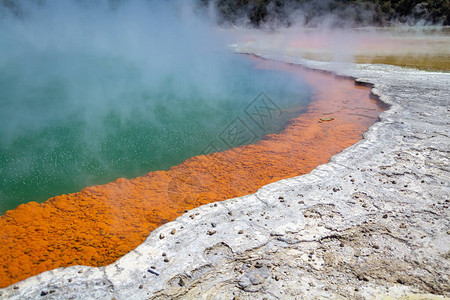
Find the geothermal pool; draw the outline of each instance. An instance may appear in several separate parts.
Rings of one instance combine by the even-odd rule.
[[[172,74],[156,79],[147,77],[151,69],[147,69],[138,62],[108,55],[94,55],[56,51],[41,53],[35,49],[31,49],[25,54],[15,56],[0,66],[0,214],[30,200],[41,202],[53,196],[79,191],[86,186],[106,183],[120,177],[131,178],[156,170],[166,170],[192,156],[220,151],[255,141],[270,133],[276,133],[283,129],[287,120],[296,115],[311,100],[308,86],[281,71],[269,71],[255,68],[255,63],[246,58],[237,56],[230,57],[214,73],[218,77],[211,87],[211,74]],[[225,135],[231,130],[237,117],[249,128],[237,140]],[[248,118],[250,111],[262,107],[261,113],[270,113],[264,124],[259,124],[260,120]],[[198,77],[199,84],[191,82],[184,76]]]
[[[150,12],[145,6],[131,4],[113,12],[98,7],[88,10],[55,4],[49,7],[37,8],[26,19],[3,18],[0,34],[0,169],[0,248],[0,286],[5,286],[47,270],[73,265],[104,266],[116,260],[139,245],[155,228],[200,205],[253,193],[265,184],[307,173],[361,138],[362,134],[375,122],[382,109],[370,95],[370,87],[355,85],[354,81],[292,66],[234,54],[225,47],[230,40],[188,14],[174,15],[175,8],[155,5]]]
[[[0,213],[0,274],[0,288],[45,271],[73,265],[106,266],[142,244],[151,231],[185,213],[188,221],[198,217],[191,209],[202,205],[253,193],[266,184],[304,174],[329,161],[330,157],[361,140],[363,134],[376,120],[385,107],[371,95],[371,87],[358,84],[352,80],[283,63],[236,55],[226,50],[227,37],[218,38],[206,25],[187,14],[180,19],[169,10],[156,6],[150,13],[141,4],[112,12],[99,10],[89,11],[57,5],[39,10],[24,20],[2,19],[0,38]],[[294,36],[292,40],[283,36],[282,45],[273,48],[285,54],[293,53],[304,57],[321,52],[314,48],[308,53],[311,40]],[[439,38],[438,42],[446,51],[437,65],[448,61],[447,48]],[[391,49],[381,51],[383,63]],[[275,201],[284,202],[284,198],[276,195]],[[210,230],[201,234],[214,235],[216,231]],[[374,56],[362,49],[362,55]],[[348,53],[337,48],[339,55]]]
[[[382,109],[378,101],[370,97],[370,87],[357,85],[350,79],[337,78],[333,75],[304,69],[289,65],[251,58],[259,70],[282,71],[300,83],[305,82],[311,87],[313,101],[299,114],[288,122],[283,131],[278,134],[268,134],[259,142],[215,153],[193,157],[166,171],[157,171],[129,180],[122,178],[108,184],[89,187],[77,193],[54,197],[41,204],[31,202],[9,211],[0,217],[0,227],[3,233],[0,248],[0,286],[5,286],[47,270],[73,265],[103,266],[113,262],[142,243],[152,230],[191,209],[204,204],[254,193],[265,184],[307,173],[319,165],[327,162],[331,156],[360,140],[367,128],[375,122]]]

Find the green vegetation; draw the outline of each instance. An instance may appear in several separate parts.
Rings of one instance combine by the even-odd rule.
[[[384,26],[391,25],[395,23],[416,24],[430,24],[450,25],[450,0],[351,0],[293,0],[289,1],[275,0],[219,0],[214,3],[219,11],[219,23],[236,23],[244,19],[254,26],[259,26],[263,24],[289,25],[295,20],[302,19],[305,25],[314,26],[320,24],[326,19],[331,26],[342,26],[346,25],[357,26],[365,26],[369,25]],[[198,0],[205,4],[214,2],[211,0]]]

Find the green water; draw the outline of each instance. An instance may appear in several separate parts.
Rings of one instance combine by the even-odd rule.
[[[145,67],[117,56],[82,55],[78,53],[37,51],[32,54],[18,56],[0,64],[0,214],[30,200],[41,202],[53,196],[78,191],[86,186],[107,183],[120,177],[133,178],[154,170],[165,170],[193,156],[222,150],[261,139],[265,134],[282,130],[287,120],[299,112],[293,108],[304,107],[310,99],[308,88],[292,75],[276,71],[260,70],[248,58],[235,55],[213,73],[217,77],[213,82],[209,73],[199,74],[198,69],[191,75],[189,70],[167,72],[155,79]],[[262,91],[269,99],[270,115],[262,127],[257,118],[251,119],[247,108]],[[236,119],[244,123],[248,132],[243,133],[248,137],[234,140],[224,135]],[[263,103],[261,99],[256,99],[255,105]]]

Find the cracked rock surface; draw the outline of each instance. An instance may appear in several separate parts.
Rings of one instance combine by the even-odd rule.
[[[449,216],[450,194],[450,124],[450,73],[436,73],[379,65],[352,65],[340,70],[332,63],[306,61],[296,57],[279,56],[267,49],[263,51],[243,46],[235,50],[245,53],[253,53],[266,58],[302,64],[312,68],[333,71],[374,85],[373,92],[391,106],[369,130],[361,141],[332,158],[330,162],[317,168],[309,174],[264,186],[255,194],[199,207],[153,231],[144,243],[112,265],[100,268],[76,266],[46,272],[0,290],[0,298],[83,299],[126,299],[135,298],[166,299],[189,298],[218,299],[247,299],[376,298],[385,295],[397,297],[413,294],[427,294],[427,300],[450,295],[450,220]]]

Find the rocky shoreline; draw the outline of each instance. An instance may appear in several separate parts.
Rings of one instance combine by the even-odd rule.
[[[197,298],[222,299],[358,298],[399,297],[411,294],[430,294],[450,296],[449,278],[450,270],[450,188],[449,161],[450,73],[439,73],[411,70],[385,65],[340,65],[332,63],[307,61],[296,57],[279,56],[268,49],[254,49],[242,45],[236,52],[255,54],[264,58],[285,61],[356,78],[358,82],[373,84],[373,93],[391,106],[365,134],[363,140],[332,157],[331,161],[302,176],[284,180],[265,186],[254,194],[196,208],[153,231],[143,244],[113,264],[102,268],[75,266],[46,272],[0,290],[0,298],[85,299],[97,298],[108,299],[148,298],[153,299]]]

